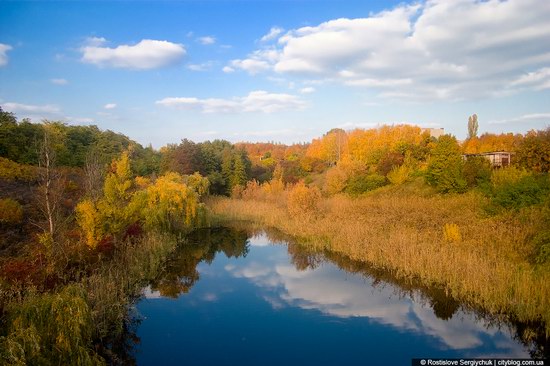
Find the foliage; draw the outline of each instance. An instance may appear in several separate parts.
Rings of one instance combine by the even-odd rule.
[[[467,184],[462,174],[463,163],[460,148],[455,138],[449,135],[445,135],[440,137],[432,153],[426,174],[426,181],[433,186],[439,191],[443,193],[460,193],[465,191]]]
[[[84,233],[87,245],[93,249],[97,247],[97,245],[105,235],[105,229],[103,224],[105,219],[102,214],[98,209],[97,205],[91,200],[87,199],[80,202],[75,209],[77,222]]]
[[[468,118],[468,139],[471,139],[477,137],[478,129],[479,127],[477,114],[474,114]]]
[[[321,193],[317,187],[308,187],[302,182],[298,182],[290,191],[288,195],[287,205],[288,211],[291,216],[304,216],[302,215],[311,216],[318,212],[319,208],[319,204],[321,197]]]
[[[161,228],[169,230],[190,228],[195,224],[198,216],[198,211],[203,209],[199,201],[201,193],[206,193],[208,185],[208,180],[197,174],[190,179],[193,185],[184,183],[186,179],[177,173],[172,172],[158,178],[155,183],[148,187],[145,192],[136,194],[134,202],[145,200],[145,206],[142,208],[141,215],[148,229]],[[135,204],[141,206],[142,202]]]
[[[492,172],[492,168],[491,164],[489,160],[482,156],[469,156],[464,163],[463,170],[463,175],[469,187],[473,187],[483,185],[488,183],[491,177]]]
[[[546,130],[534,131],[529,132],[520,145],[517,152],[517,162],[522,166],[535,172],[550,172],[550,126]]]
[[[390,183],[396,185],[400,185],[406,183],[410,178],[412,171],[412,170],[408,165],[404,164],[404,165],[393,167],[391,171],[387,174],[387,178]]]
[[[0,224],[18,224],[22,222],[23,218],[23,209],[20,203],[10,198],[0,199]]]
[[[518,177],[516,172],[513,172],[513,177],[507,177],[510,179],[504,179],[496,173],[497,177],[493,182],[493,184],[489,192],[492,204],[503,208],[516,210],[521,208],[539,204],[547,200],[550,193],[550,181],[547,175],[542,175],[526,174]],[[513,171],[511,168],[503,171]]]
[[[81,286],[75,285],[69,285],[58,293],[54,294],[32,295],[32,297],[10,312],[7,335],[0,338],[0,357],[6,363],[17,365],[37,364],[42,365],[58,365],[62,364],[95,365],[104,364],[103,360],[94,351],[92,347],[92,336],[94,329],[91,312],[86,300],[86,294]]]
[[[352,176],[351,176],[349,180],[345,189],[345,192],[353,196],[359,195],[366,192],[379,188],[387,184],[387,181],[385,177],[378,174],[357,174]]]
[[[473,154],[498,151],[509,151],[513,152],[517,150],[523,140],[523,136],[518,134],[514,135],[513,133],[499,134],[485,133],[478,137],[472,137],[465,140],[462,147],[465,154]]]
[[[411,150],[415,147],[419,147],[423,142],[423,138],[420,127],[406,125],[399,125],[395,126],[383,126],[376,129],[363,130],[359,129],[350,132],[348,139],[347,154],[347,159],[354,161],[358,161],[368,165],[376,165],[388,154],[394,152],[404,155],[406,150]],[[390,158],[383,168],[387,174],[393,165],[399,165],[392,162],[395,156],[390,155]]]
[[[463,239],[462,238],[459,227],[457,224],[451,223],[452,224],[446,223],[443,228],[444,240],[447,242],[459,242]]]
[[[334,165],[341,160],[345,152],[348,141],[348,135],[344,130],[336,128],[327,132],[322,138],[313,140],[306,153],[308,157],[321,160],[331,166]]]
[[[0,157],[0,179],[8,180],[9,181],[13,180],[28,181],[35,181],[37,178],[37,169],[31,166],[17,163],[5,158]]]
[[[326,173],[324,190],[330,195],[332,195],[343,192],[347,185],[349,177],[349,173],[344,169],[340,166],[330,168]]]

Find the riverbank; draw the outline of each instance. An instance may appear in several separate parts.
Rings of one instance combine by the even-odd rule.
[[[534,264],[532,258],[534,249],[530,240],[540,228],[541,208],[533,208],[514,213],[510,212],[495,216],[487,216],[483,210],[486,198],[475,192],[451,196],[428,194],[421,195],[402,189],[389,189],[355,199],[345,196],[337,196],[319,199],[316,211],[290,215],[287,205],[286,192],[281,192],[276,199],[247,199],[213,198],[207,203],[217,221],[247,220],[278,229],[285,233],[302,239],[313,247],[324,248],[393,272],[398,278],[413,278],[425,284],[442,286],[456,299],[494,314],[513,317],[523,322],[540,321],[546,323],[546,335],[550,337],[550,272],[543,267]]]
[[[128,240],[107,257],[85,267],[79,279],[74,279],[52,291],[39,293],[31,286],[0,286],[0,293],[6,319],[6,327],[4,335],[0,337],[0,364],[12,365],[41,364],[85,364],[90,365],[115,364],[124,364],[120,350],[113,350],[118,340],[123,338],[125,330],[129,322],[129,310],[134,300],[140,296],[143,287],[157,277],[168,257],[177,248],[178,240],[175,235],[156,232],[151,232],[133,240]]]

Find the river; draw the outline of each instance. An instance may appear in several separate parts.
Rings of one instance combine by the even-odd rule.
[[[411,364],[411,358],[431,357],[470,358],[527,358],[541,355],[534,338],[524,339],[530,330],[523,325],[519,325],[477,312],[451,298],[441,289],[424,287],[411,281],[398,280],[389,273],[329,252],[316,252],[270,231],[221,228],[196,232],[178,249],[159,278],[144,289],[144,297],[135,305],[138,321],[135,331],[138,340],[130,354],[139,365],[329,365]]]

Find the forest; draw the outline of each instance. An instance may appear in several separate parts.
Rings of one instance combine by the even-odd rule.
[[[308,143],[298,144],[232,142],[218,140],[196,143],[187,139],[157,149],[145,147],[122,134],[92,126],[71,125],[57,121],[32,122],[0,109],[0,364],[117,364],[117,343],[128,324],[128,308],[139,295],[144,284],[157,280],[156,275],[179,244],[194,228],[221,226],[230,221],[247,219],[301,239],[306,246],[329,249],[355,261],[364,262],[393,271],[397,277],[413,279],[427,285],[438,284],[460,300],[491,313],[526,321],[541,321],[547,338],[550,332],[550,128],[521,134],[479,134],[476,114],[463,124],[469,136],[461,142],[450,134],[435,138],[427,131],[412,125],[383,125],[377,128],[346,131],[337,127]],[[504,151],[513,154],[510,165],[494,167],[481,153]]]

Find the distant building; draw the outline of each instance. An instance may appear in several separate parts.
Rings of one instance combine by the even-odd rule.
[[[481,156],[489,160],[493,168],[500,168],[510,166],[513,153],[511,152],[500,151],[498,152],[489,152],[477,154],[464,154],[462,159],[466,160],[470,157],[477,156]]]
[[[438,138],[445,134],[444,129],[445,128],[421,128],[421,132],[422,134],[426,132],[428,132],[429,133],[431,137]]]

